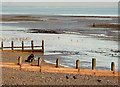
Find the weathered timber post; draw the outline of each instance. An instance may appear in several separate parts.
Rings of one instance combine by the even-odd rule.
[[[113,61],[111,64],[111,71],[115,71],[115,65]]]
[[[92,60],[92,70],[96,70],[96,59],[94,57]]]
[[[33,41],[32,39],[31,44],[32,51],[34,51],[34,46]]]
[[[22,41],[22,51],[24,51],[24,41]]]
[[[42,40],[42,51],[44,54],[44,40]]]
[[[56,61],[56,67],[59,67],[60,65],[60,61],[59,57]]]
[[[12,40],[11,45],[13,47],[11,47],[13,51],[14,45]]]
[[[42,66],[38,66],[40,67],[40,72],[42,72]]]
[[[79,65],[80,63],[78,59],[76,62],[76,69],[79,69]]]
[[[41,66],[41,58],[39,56],[38,61],[38,66]]]
[[[21,65],[22,63],[22,56],[19,56],[18,61],[18,65]]]
[[[95,23],[93,23],[93,27],[95,27]]]
[[[1,48],[3,52],[3,40],[1,43]]]

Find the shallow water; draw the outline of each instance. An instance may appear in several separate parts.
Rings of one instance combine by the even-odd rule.
[[[114,24],[118,23],[118,18],[106,18],[90,17],[80,17],[74,16],[76,17],[68,16],[62,16],[46,15],[30,15],[25,18],[24,16],[18,17],[21,15],[4,15],[1,17],[6,18],[19,19],[28,20],[26,19],[40,20],[38,21],[20,21],[22,20],[18,21],[6,21],[0,22],[0,26],[2,24],[3,27],[6,26],[16,27],[18,29],[8,29],[11,30],[25,30],[23,31],[28,32],[32,30],[30,29],[36,29],[40,30],[38,29],[45,30],[53,30],[57,32],[63,33],[64,32],[73,32],[87,35],[92,36],[99,36],[104,34],[105,35],[101,37],[111,40],[115,40],[118,39],[118,34],[120,33],[116,32],[112,32],[114,31],[118,31],[117,30],[116,28],[109,28],[97,27],[99,28],[95,27],[91,27],[88,25],[99,24],[109,24],[114,23]],[[4,27],[3,30],[6,30]]]
[[[80,67],[83,68],[91,69],[91,66],[92,58],[96,58],[97,62],[97,69],[102,70],[110,70],[111,64],[111,62],[115,62],[115,69],[118,70],[118,53],[111,51],[114,50],[118,50],[118,42],[115,41],[105,40],[98,38],[93,38],[90,36],[79,35],[65,34],[51,34],[33,33],[28,33],[21,31],[2,31],[2,38],[4,38],[4,46],[10,46],[10,41],[13,40],[15,45],[21,45],[21,41],[23,40],[25,41],[25,45],[30,45],[30,40],[34,40],[34,45],[41,45],[41,40],[45,40],[45,54],[44,56],[36,55],[36,58],[40,57],[47,62],[54,63],[55,63],[57,58],[60,58],[60,63],[62,66],[66,66],[75,67],[76,61],[78,58],[80,61]],[[10,27],[13,28],[15,29],[15,27]],[[28,38],[26,41],[25,38]]]
[[[115,69],[118,70],[118,60],[119,56],[117,50],[118,52],[118,41],[115,41],[115,39],[111,37],[118,37],[117,32],[113,32],[112,35],[107,35],[111,32],[116,30],[115,29],[109,28],[96,28],[88,27],[89,24],[98,23],[98,24],[111,23],[117,23],[117,18],[95,18],[73,17],[52,16],[45,16],[41,15],[37,16],[34,15],[33,17],[38,17],[34,19],[36,19],[45,20],[43,21],[8,21],[0,22],[0,26],[2,25],[0,36],[2,35],[2,37],[0,39],[4,41],[4,46],[8,46],[12,45],[9,43],[13,40],[15,45],[21,45],[21,40],[25,41],[25,45],[31,45],[30,40],[34,40],[34,45],[41,45],[41,40],[45,40],[45,55],[36,55],[36,59],[40,56],[41,58],[47,62],[54,63],[55,63],[57,58],[60,58],[60,64],[63,66],[75,67],[76,61],[78,58],[80,61],[80,67],[83,68],[91,69],[91,66],[92,58],[96,58],[97,62],[97,69],[106,70],[110,70],[111,64],[111,62],[115,62]],[[48,34],[38,33],[28,33],[29,29],[53,30],[66,33],[70,33],[68,34],[52,34],[46,33]],[[8,16],[3,16],[3,18],[8,18],[10,17],[15,18],[15,15],[6,15]],[[98,38],[98,36],[100,37],[102,38]],[[29,19],[29,17],[26,18]]]

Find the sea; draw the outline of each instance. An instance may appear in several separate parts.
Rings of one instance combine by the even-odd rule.
[[[16,16],[14,15],[21,16],[28,16],[26,15],[37,17],[34,19],[41,19],[45,21],[16,21],[0,21],[1,31],[1,36],[0,40],[4,41],[5,46],[9,46],[10,45],[10,41],[13,40],[14,41],[16,45],[21,45],[21,41],[23,40],[25,41],[25,45],[30,45],[30,40],[34,40],[35,45],[41,44],[41,40],[45,40],[45,51],[44,55],[36,55],[36,61],[38,57],[41,57],[46,62],[55,64],[57,58],[60,58],[60,64],[61,66],[70,67],[75,67],[76,61],[76,60],[80,59],[80,67],[83,68],[87,69],[91,69],[92,65],[92,58],[96,58],[97,64],[96,66],[97,70],[110,70],[111,66],[111,62],[115,62],[115,70],[117,71],[119,70],[118,66],[119,56],[117,51],[119,50],[118,47],[118,41],[111,39],[111,37],[114,37],[119,32],[116,30],[113,31],[114,35],[108,35],[108,31],[112,29],[110,28],[93,28],[85,27],[86,22],[88,24],[94,21],[96,23],[109,23],[118,24],[118,18],[104,18],[109,16],[116,17],[118,16],[118,8],[84,8],[77,6],[79,7],[52,7],[24,6],[5,6],[3,5],[1,14],[3,18],[8,17],[10,16],[8,15],[13,15],[10,17]],[[27,31],[31,29],[56,30],[61,30],[68,33],[57,34],[45,33],[30,33]],[[92,17],[93,16],[103,16],[103,18],[96,18]],[[80,16],[92,16],[88,18],[82,17],[78,17]],[[98,36],[102,36],[104,38],[99,38]],[[97,36],[98,37],[94,37],[92,36]],[[81,31],[86,31],[84,32]]]
[[[16,7],[12,6],[4,6],[3,4],[2,9],[2,13],[0,14],[32,14],[33,16],[33,14],[37,15],[35,14],[50,15],[60,15],[75,16],[118,16],[118,8],[89,8],[73,7],[37,7],[33,6],[35,7],[21,6],[23,7],[19,6],[14,6]]]

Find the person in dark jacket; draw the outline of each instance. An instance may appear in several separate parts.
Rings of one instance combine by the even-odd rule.
[[[34,54],[31,54],[27,59],[27,60],[24,61],[26,62],[33,62],[34,58]]]

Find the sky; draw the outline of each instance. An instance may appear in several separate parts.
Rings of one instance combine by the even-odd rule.
[[[3,2],[119,2],[120,0],[0,0]]]
[[[118,3],[116,2],[36,2],[38,3],[34,2],[4,2],[3,1],[2,6],[27,6],[42,7],[51,7],[49,6],[56,7],[76,7],[80,6],[78,7],[89,8],[103,8],[108,7],[108,8],[112,7],[110,8],[117,7],[118,7]]]

